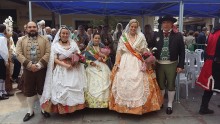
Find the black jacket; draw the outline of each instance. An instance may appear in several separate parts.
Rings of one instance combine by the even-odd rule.
[[[184,68],[185,54],[185,47],[182,34],[178,32],[179,33],[176,33],[172,31],[171,32],[169,36],[169,46],[170,60],[173,61],[177,61],[179,57],[179,59],[177,67],[184,69],[182,68]],[[159,61],[160,56],[164,41],[163,31],[159,31],[161,32],[156,32],[154,35],[153,39],[153,43],[154,47],[158,48],[157,49],[157,50],[154,55],[155,55],[155,56]]]

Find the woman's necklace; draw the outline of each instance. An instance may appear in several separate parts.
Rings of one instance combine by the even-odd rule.
[[[65,41],[59,40],[61,41],[61,45],[65,50],[69,50],[70,49],[70,45],[68,41],[69,40]]]
[[[60,39],[60,41],[63,43],[61,44],[65,44],[68,43],[68,39],[67,41],[64,41]]]

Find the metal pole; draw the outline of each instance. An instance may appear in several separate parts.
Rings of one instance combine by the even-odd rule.
[[[183,32],[183,18],[184,6],[183,1],[180,1],[180,5],[179,16],[179,32]],[[180,78],[180,74],[177,74],[176,81],[176,102],[180,103],[180,83],[179,85]]]
[[[29,21],[32,21],[32,10],[31,1],[29,1]]]
[[[183,1],[180,1],[179,15],[179,32],[183,32],[183,19],[184,9],[184,5]]]
[[[213,28],[215,25],[214,26],[215,23],[215,18],[212,18],[212,22]],[[211,29],[210,28],[210,30],[211,30]]]
[[[61,29],[61,23],[62,25],[61,19],[61,15],[59,13],[59,25]]]

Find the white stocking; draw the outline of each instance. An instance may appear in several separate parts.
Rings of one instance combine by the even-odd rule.
[[[2,79],[0,79],[0,96],[2,96],[2,94],[7,94],[7,92],[5,90],[5,81]]]
[[[7,94],[6,90],[5,89],[5,81],[3,80],[2,86],[3,94]]]
[[[27,97],[28,109],[28,114],[29,112],[31,116],[32,115],[34,111],[34,104],[36,100],[36,94],[35,96],[29,97]]]
[[[168,91],[168,107],[171,107],[172,109],[172,104],[174,100],[175,92],[176,91]]]
[[[2,96],[3,92],[3,84],[4,80],[0,79],[0,96]]]

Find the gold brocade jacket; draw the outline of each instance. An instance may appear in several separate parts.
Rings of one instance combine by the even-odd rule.
[[[37,59],[38,63],[42,65],[43,68],[47,67],[47,64],[49,60],[51,45],[50,47],[50,43],[46,37],[39,35],[33,39],[29,38],[27,35],[18,40],[16,47],[16,52],[17,58],[24,67],[24,68],[29,69],[32,63],[31,58],[31,44],[34,44],[36,46],[37,52]]]

